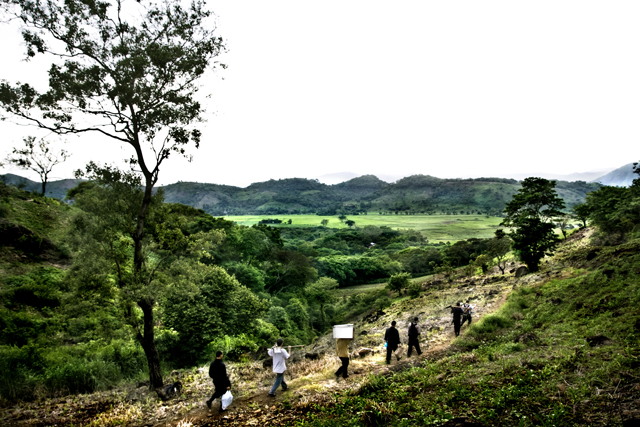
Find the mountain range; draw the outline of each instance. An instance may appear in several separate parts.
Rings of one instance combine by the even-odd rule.
[[[252,184],[245,188],[225,185],[187,182],[180,182],[160,187],[164,193],[165,201],[172,203],[179,203],[199,208],[215,216],[254,214],[258,215],[303,214],[335,215],[341,213],[350,215],[369,212],[378,212],[386,214],[443,213],[465,213],[499,215],[520,187],[520,182],[514,179],[496,178],[454,179],[442,179],[426,175],[414,175],[400,179],[393,183],[386,182],[373,175],[363,175],[335,185],[328,185],[315,180],[300,178],[272,180]],[[556,187],[559,194],[565,201],[568,208],[584,201],[586,193],[598,189],[601,185],[597,183],[558,181]],[[47,183],[47,196],[63,199],[69,189],[78,184],[79,180],[68,179]],[[5,183],[33,191],[40,191],[40,184],[17,175],[7,174],[2,177]]]

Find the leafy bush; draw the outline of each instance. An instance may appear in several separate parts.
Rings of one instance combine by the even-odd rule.
[[[208,344],[205,351],[210,360],[213,360],[217,351],[222,351],[227,359],[236,361],[241,359],[242,356],[250,352],[254,352],[258,350],[259,346],[254,338],[244,334],[239,335],[234,337],[224,336],[217,339]]]

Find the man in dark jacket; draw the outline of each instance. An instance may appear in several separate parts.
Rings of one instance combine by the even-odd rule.
[[[465,311],[460,305],[460,302],[458,302],[457,305],[451,308],[452,313],[453,317],[452,322],[454,324],[454,328],[455,336],[457,337],[460,335],[461,321],[463,315]]]
[[[396,351],[400,342],[400,338],[398,330],[395,327],[397,321],[392,321],[390,328],[386,329],[384,339],[387,343],[386,363],[390,365],[391,357],[392,353]],[[400,356],[396,354],[397,360],[400,360]]]
[[[214,399],[221,397],[228,390],[230,390],[230,381],[227,375],[225,364],[222,361],[223,355],[223,351],[216,351],[216,359],[210,364],[209,375],[212,379],[216,390],[209,400],[206,401],[206,406],[210,409]],[[219,411],[223,413],[222,405],[222,401]]]
[[[420,328],[418,325],[418,317],[415,317],[409,326],[408,331],[408,352],[407,357],[411,357],[412,349],[414,346],[419,356],[422,352],[419,345]]]

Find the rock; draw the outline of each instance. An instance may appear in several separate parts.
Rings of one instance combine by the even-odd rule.
[[[530,343],[532,342],[538,344],[540,343],[540,339],[533,333],[529,332],[518,336],[514,339],[514,343]]]
[[[362,348],[356,351],[356,352],[359,356],[360,357],[364,357],[375,353],[375,351],[373,349],[369,348]]]
[[[490,290],[487,295],[491,296],[499,294],[500,293],[496,290]]]
[[[307,359],[312,360],[316,360],[320,358],[320,355],[317,353],[306,353],[304,357]]]
[[[518,278],[519,278],[529,273],[529,272],[526,266],[521,266],[517,268],[515,272],[515,277]]]
[[[612,343],[611,339],[603,335],[595,335],[597,336],[587,337],[586,340],[591,348],[592,347],[593,347],[601,345],[607,345]]]

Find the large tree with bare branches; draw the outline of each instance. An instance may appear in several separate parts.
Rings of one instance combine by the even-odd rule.
[[[202,119],[203,109],[196,97],[198,81],[208,69],[225,66],[214,60],[224,49],[223,40],[214,34],[214,26],[207,23],[210,14],[201,1],[195,0],[188,6],[177,0],[162,0],[158,4],[129,0],[3,0],[5,12],[22,22],[27,59],[40,54],[49,55],[53,62],[48,71],[49,87],[42,93],[29,83],[0,81],[0,104],[9,115],[58,134],[101,134],[114,142],[129,145],[133,151],[129,164],[142,175],[143,194],[137,207],[136,224],[132,237],[134,249],[132,282],[144,284],[144,253],[145,223],[152,200],[152,190],[158,180],[161,164],[174,153],[187,156],[189,146],[199,147],[201,135],[195,124]],[[153,330],[154,297],[141,292],[137,304],[144,314],[144,327],[138,338],[147,356],[152,387],[161,387],[162,381]]]

